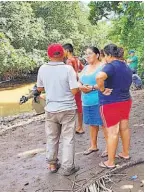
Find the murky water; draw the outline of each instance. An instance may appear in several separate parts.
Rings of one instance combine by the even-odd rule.
[[[33,84],[28,84],[26,85],[20,86],[16,88],[12,88],[6,89],[4,91],[4,89],[0,91],[0,116],[4,116],[13,115],[20,113],[27,112],[32,110],[31,100],[30,100],[26,103],[22,105],[19,105],[19,101],[22,95],[25,95],[29,93],[29,89],[30,89],[35,85]]]

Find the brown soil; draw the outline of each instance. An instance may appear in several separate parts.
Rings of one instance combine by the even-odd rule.
[[[51,192],[54,190],[62,189],[63,192],[68,189],[71,189],[73,184],[74,176],[64,177],[58,174],[50,175],[46,169],[45,154],[46,141],[44,127],[44,122],[38,120],[31,124],[19,127],[14,130],[9,130],[4,134],[0,138],[0,187],[2,192]],[[99,162],[102,161],[101,154],[105,147],[105,143],[102,132],[101,130],[99,134],[98,145],[100,151],[95,153],[88,156],[82,156],[83,151],[87,149],[89,145],[89,131],[87,127],[85,127],[86,134],[82,135],[76,135],[76,164],[80,165],[81,169],[78,173],[77,180],[81,180],[88,179],[94,174],[96,174],[102,170],[98,166]],[[132,93],[133,100],[133,104],[130,123],[131,127],[131,157],[132,157],[131,161],[144,156],[144,108],[143,104],[144,96],[143,90]],[[135,182],[140,190],[140,181],[143,177],[143,173],[142,168],[137,168],[134,172],[133,168],[129,168],[130,174],[126,177],[130,179],[130,176],[135,174],[139,176],[140,172],[139,183]],[[128,181],[122,177],[123,178],[117,178],[121,180],[118,188],[116,188],[116,192],[120,192],[120,186],[128,184]],[[134,189],[131,189],[132,192],[138,192],[135,187]],[[61,140],[60,143],[60,152],[59,156],[61,157]],[[123,164],[122,160],[119,160],[118,164]],[[119,144],[118,151],[121,151],[121,146]]]

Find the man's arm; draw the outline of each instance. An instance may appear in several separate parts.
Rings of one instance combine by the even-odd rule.
[[[44,92],[44,87],[42,77],[42,73],[41,66],[38,72],[37,79],[37,91],[41,93],[43,90]]]
[[[72,67],[70,67],[68,75],[69,84],[70,88],[72,94],[74,95],[79,91],[78,84],[75,71],[74,70]]]
[[[74,88],[76,89],[71,89],[71,93],[74,95],[76,95],[79,90],[78,88]]]
[[[44,91],[44,87],[37,87],[38,92],[40,92]]]
[[[67,59],[66,63],[67,65],[71,65],[76,72],[75,66],[71,59]]]

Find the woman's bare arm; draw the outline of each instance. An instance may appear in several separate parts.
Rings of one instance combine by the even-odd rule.
[[[104,82],[108,77],[106,73],[105,72],[101,72],[97,75],[96,79],[97,85],[99,90],[102,92],[105,90],[104,83]]]

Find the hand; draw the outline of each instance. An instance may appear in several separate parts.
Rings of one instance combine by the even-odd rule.
[[[38,100],[39,96],[34,96],[34,101],[35,103],[39,103],[39,98]]]
[[[23,95],[20,99],[19,105],[20,103],[20,105],[28,101],[28,97],[24,96]]]
[[[92,86],[86,85],[81,85],[83,86],[79,87],[82,92],[84,93],[88,93],[92,91]]]
[[[107,96],[111,95],[111,94],[113,90],[114,89],[105,88],[104,92],[102,92],[102,94]]]
[[[34,97],[36,97],[40,95],[42,93],[40,92],[36,89],[32,91],[34,92],[33,93]]]

